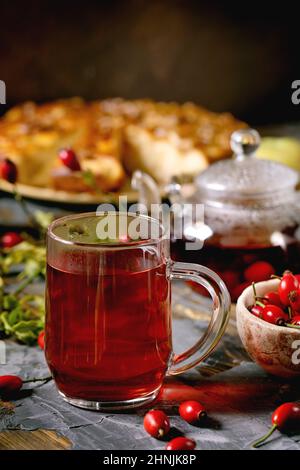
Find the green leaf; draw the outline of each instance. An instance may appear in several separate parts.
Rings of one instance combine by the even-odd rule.
[[[45,305],[44,296],[25,293],[22,290],[42,275],[44,277],[46,270],[46,248],[39,243],[29,238],[14,247],[1,250],[0,261],[0,331],[13,338],[26,344],[36,344],[37,338],[40,331],[44,329]],[[18,274],[15,282],[22,281],[17,284],[14,293],[5,293],[6,278]]]
[[[2,331],[3,331],[8,335],[12,334],[13,332],[12,328],[8,320],[8,317],[9,313],[7,312],[2,312],[0,316],[0,318],[2,326]]]
[[[38,320],[32,320],[28,321],[21,321],[18,323],[12,328],[14,336],[20,341],[24,342],[26,344],[31,345],[36,343],[39,332],[42,331],[42,330],[44,326],[42,321]]]
[[[25,305],[29,305],[36,309],[38,309],[42,312],[46,311],[45,310],[45,301],[44,296],[38,295],[26,294],[28,295],[24,295],[19,301],[20,305],[24,306]]]
[[[15,309],[8,313],[8,317],[7,318],[8,322],[12,327],[17,323],[22,320],[24,314],[21,307],[19,306],[15,308]]]
[[[92,189],[95,190],[97,190],[97,185],[96,181],[95,176],[90,170],[87,170],[82,172],[82,177],[84,181],[84,183]]]
[[[27,276],[31,278],[33,278],[37,276],[40,273],[41,269],[40,263],[37,260],[33,259],[28,259],[25,264],[24,269],[22,275],[24,276],[22,277]]]
[[[12,269],[21,271],[22,267],[21,265],[24,264],[25,265],[24,270],[32,270],[31,262],[33,261],[39,265],[39,272],[43,272],[45,268],[46,262],[46,248],[43,246],[37,246],[32,243],[28,241],[24,241],[14,247],[7,249],[3,250],[5,256],[0,259],[1,265],[0,267],[3,273],[5,274],[9,273]],[[29,263],[29,267],[25,268],[27,263]]]
[[[15,308],[18,304],[18,300],[14,294],[8,294],[3,297],[3,309],[6,310],[11,310]]]

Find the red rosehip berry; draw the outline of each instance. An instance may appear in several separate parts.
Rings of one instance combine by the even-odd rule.
[[[278,407],[274,412],[272,416],[272,426],[268,433],[264,436],[251,445],[254,447],[259,447],[267,438],[271,436],[276,429],[284,433],[292,432],[294,431],[298,432],[300,429],[300,404],[292,402],[288,402]]]
[[[169,419],[163,411],[159,410],[151,410],[147,412],[144,418],[144,427],[147,432],[153,437],[157,438],[161,438],[169,432],[170,428],[170,424]]]
[[[4,248],[10,248],[22,242],[24,240],[23,239],[20,234],[19,234],[15,232],[6,232],[1,238],[1,246]]]
[[[190,400],[191,401],[186,401],[181,403],[179,407],[179,413],[182,418],[189,423],[195,423],[206,417],[207,417],[207,413],[203,405],[201,405],[198,401]]]
[[[290,272],[286,272],[283,276],[280,282],[278,289],[280,300],[283,305],[288,306],[290,303],[289,295],[291,291],[293,291],[298,290],[299,286],[299,282],[297,278]]]
[[[297,311],[297,314],[295,316],[294,315],[290,321],[290,323],[291,325],[300,326],[300,315]]]
[[[250,312],[254,315],[259,318],[262,318],[262,315],[264,307],[263,307],[260,305],[255,305],[251,307]]]
[[[21,378],[17,376],[11,375],[6,375],[4,376],[0,376],[0,396],[4,398],[8,398],[13,396],[18,393],[21,388],[23,384],[23,382]]]
[[[173,439],[166,445],[166,450],[174,450],[172,451],[179,450],[191,450],[195,449],[196,445],[196,442],[192,439],[191,439],[184,437],[177,437]]]
[[[288,296],[290,305],[294,311],[300,311],[300,289],[292,291],[291,291]]]
[[[59,152],[59,157],[62,163],[71,170],[74,171],[80,171],[81,169],[78,159],[75,153],[72,149],[61,149]]]
[[[14,162],[6,158],[0,161],[0,177],[5,180],[13,184],[16,182],[17,178],[17,168]]]
[[[45,341],[44,339],[45,335],[45,331],[41,331],[38,336],[37,342],[39,346],[43,351],[45,346]]]
[[[263,299],[262,299],[265,304],[270,304],[275,305],[281,308],[284,308],[283,304],[281,303],[280,298],[278,292],[269,292],[264,295]]]
[[[272,424],[276,426],[279,430],[285,432],[292,431],[300,429],[300,407],[299,403],[291,402],[283,404],[277,408],[274,412],[272,416]]]
[[[287,314],[279,307],[275,305],[268,304],[263,308],[262,315],[262,319],[265,321],[275,325],[284,325],[289,319]]]
[[[275,270],[273,266],[269,263],[265,261],[258,261],[248,266],[244,271],[244,277],[246,281],[253,282],[260,282],[269,279],[274,273],[275,275]]]

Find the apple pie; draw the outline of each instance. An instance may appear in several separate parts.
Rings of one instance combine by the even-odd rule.
[[[86,102],[78,97],[44,104],[25,103],[9,110],[0,121],[0,158],[9,158],[16,164],[18,171],[18,182],[28,185],[55,188],[73,192],[93,191],[97,188],[104,192],[115,191],[121,188],[127,176],[137,169],[147,172],[161,184],[169,181],[174,176],[193,176],[207,167],[210,162],[230,155],[229,137],[233,131],[246,125],[227,113],[219,114],[210,112],[194,104],[161,103],[148,100],[126,100],[118,98]],[[80,165],[80,171],[73,171],[60,161],[59,152],[61,148],[71,148],[75,153]]]

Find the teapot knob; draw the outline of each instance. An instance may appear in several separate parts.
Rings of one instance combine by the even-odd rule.
[[[237,158],[243,158],[247,156],[253,155],[259,146],[260,144],[260,136],[258,132],[254,129],[242,129],[236,131],[232,133],[230,143],[231,148]]]

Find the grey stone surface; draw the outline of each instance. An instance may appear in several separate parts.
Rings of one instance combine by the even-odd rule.
[[[24,227],[30,225],[30,221],[28,215],[24,211],[20,205],[10,195],[6,195],[4,192],[0,192],[0,226],[5,227],[15,226],[20,227]],[[62,216],[68,213],[64,210],[58,208],[53,205],[47,205],[37,201],[30,201],[26,200],[26,205],[29,213],[32,214],[38,210],[52,213],[56,216]]]
[[[200,366],[184,375],[166,379],[165,386],[156,406],[166,410],[171,418],[172,427],[197,441],[197,449],[249,449],[252,441],[266,432],[269,426],[272,412],[282,402],[300,399],[300,384],[296,382],[284,382],[269,376],[255,364],[249,361],[236,334],[234,318],[232,319],[225,335],[218,349]],[[68,438],[72,444],[72,449],[149,449],[164,449],[165,443],[149,437],[143,429],[142,420],[145,409],[127,413],[104,413],[82,410],[65,403],[58,395],[55,385],[52,381],[44,385],[30,384],[26,385],[24,394],[14,402],[16,406],[13,413],[0,415],[0,430],[15,429],[28,430],[51,429]],[[176,286],[174,290],[174,341],[178,350],[182,350],[195,339],[205,325],[205,314],[199,315],[199,320],[186,317],[199,303],[197,295],[190,293],[189,288]],[[36,347],[26,347],[7,340],[7,365],[1,366],[1,374],[18,374],[24,378],[43,377],[49,375],[43,352]],[[200,400],[208,408],[210,420],[204,427],[191,426],[180,419],[177,413],[177,406],[180,401],[193,398]],[[300,435],[289,437],[276,432],[263,449],[289,449],[300,450]]]

